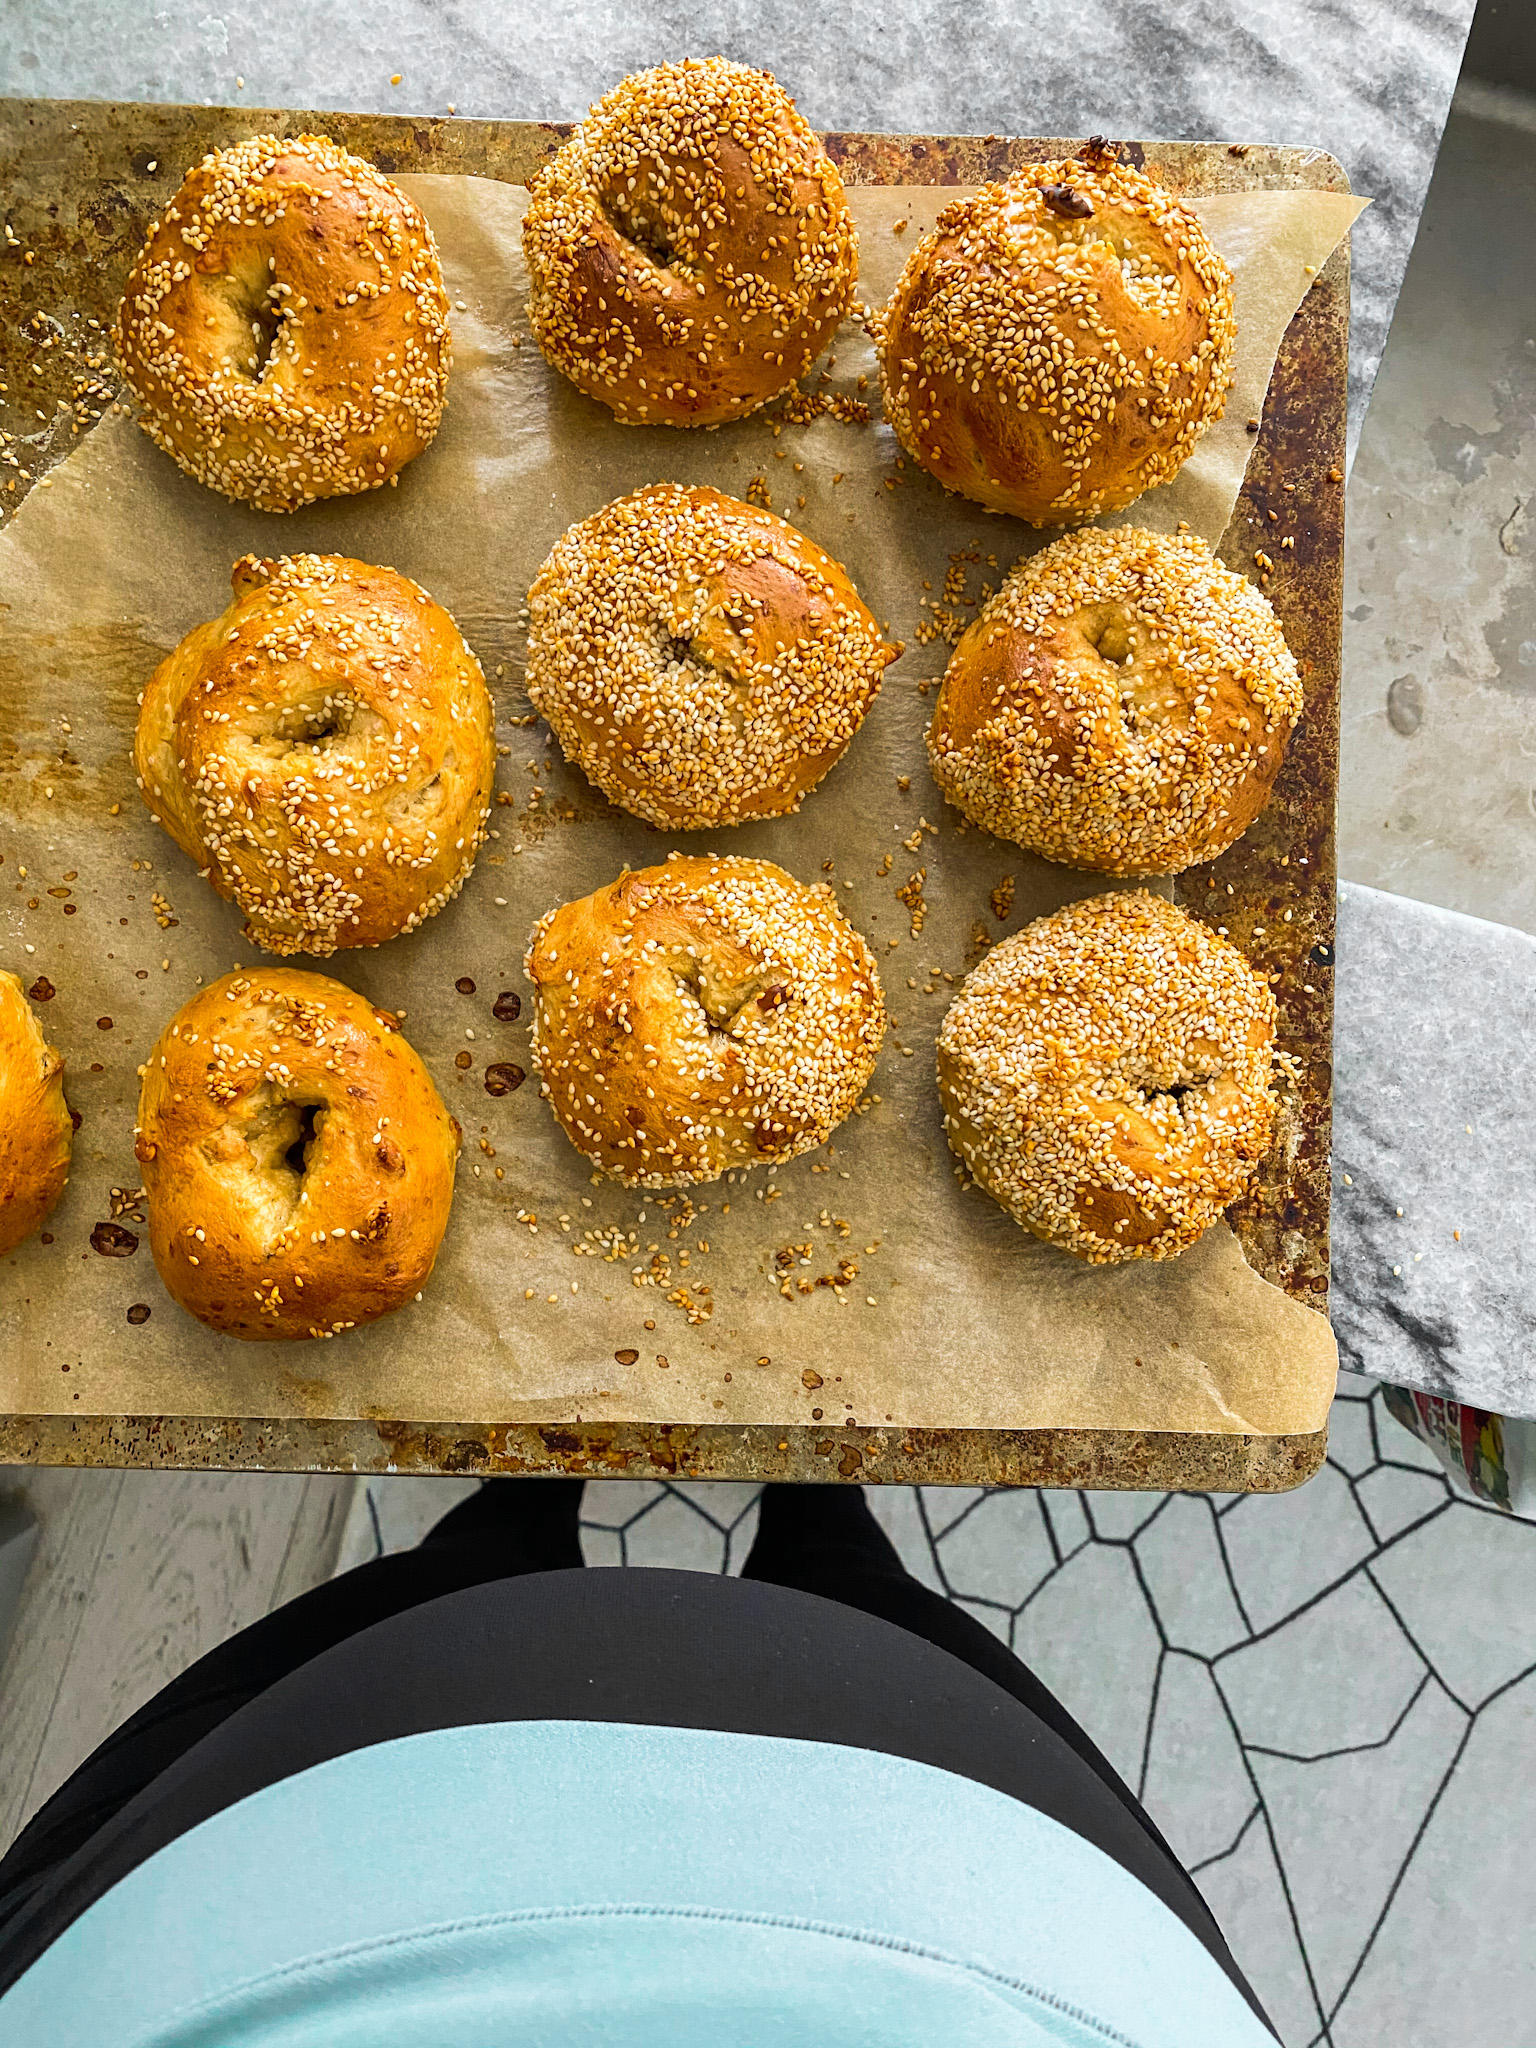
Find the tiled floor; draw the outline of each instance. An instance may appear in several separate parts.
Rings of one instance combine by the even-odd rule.
[[[1135,1788],[1197,1879],[1289,2048],[1530,2048],[1536,2041],[1536,1775],[1536,1528],[1453,1499],[1431,1455],[1384,1413],[1372,1382],[1346,1376],[1333,1414],[1329,1465],[1299,1494],[1267,1498],[872,1488],[871,1504],[914,1574],[979,1615],[1050,1685]],[[739,1571],[755,1528],[755,1489],[744,1485],[589,1484],[582,1532],[587,1563]],[[380,1480],[358,1497],[343,1562],[413,1542],[475,1482]]]

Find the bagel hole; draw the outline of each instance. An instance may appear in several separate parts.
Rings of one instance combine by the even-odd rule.
[[[329,741],[347,736],[358,709],[356,701],[346,694],[336,695],[327,693],[295,702],[285,707],[275,726],[275,735],[291,748],[306,747],[324,748]]]
[[[264,376],[283,324],[281,313],[271,300],[265,298],[252,310],[249,323],[252,339],[251,352],[247,359],[246,366],[253,381],[260,381]]]
[[[677,261],[677,253],[668,242],[659,224],[636,219],[631,222],[625,232],[627,239],[659,268],[671,269]]]
[[[654,266],[667,271],[686,269],[685,260],[675,246],[665,223],[633,208],[636,195],[626,192],[606,195],[602,202],[604,214],[615,231]]]
[[[239,1158],[241,1139],[246,1157],[264,1183],[261,1200],[275,1229],[280,1228],[300,1202],[304,1182],[322,1135],[327,1109],[323,1099],[292,1099],[276,1092],[271,1083],[265,1083],[251,1097],[248,1116],[239,1123],[225,1127],[208,1155],[220,1163],[234,1164]]]
[[[678,666],[698,676],[717,676],[732,689],[750,688],[747,679],[734,673],[714,659],[695,639],[677,635],[661,628],[658,647],[658,667],[664,673],[669,667]]]
[[[1147,1087],[1142,1090],[1144,1100],[1148,1106],[1160,1101],[1169,1102],[1181,1122],[1187,1122],[1193,1106],[1190,1099],[1206,1094],[1219,1076],[1213,1073],[1173,1083],[1161,1088]]]
[[[259,383],[267,371],[284,324],[281,295],[274,295],[275,278],[264,266],[226,273],[210,285],[223,310],[219,339],[227,365],[242,378]]]
[[[680,993],[694,1000],[710,1033],[729,1035],[744,1012],[750,1012],[770,987],[776,998],[767,1006],[774,1009],[787,999],[786,976],[780,971],[752,966],[747,972],[732,974],[717,963],[686,955],[669,963]]]
[[[1119,667],[1129,667],[1136,659],[1135,630],[1133,615],[1122,606],[1110,604],[1101,607],[1086,619],[1083,626],[1084,636],[1103,660]]]
[[[297,1112],[297,1128],[283,1155],[286,1164],[300,1179],[308,1169],[311,1148],[317,1140],[326,1111],[322,1104],[290,1104],[284,1106]]]

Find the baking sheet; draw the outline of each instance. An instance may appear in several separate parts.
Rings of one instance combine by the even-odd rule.
[[[444,432],[392,491],[279,517],[224,503],[184,478],[120,415],[102,421],[0,535],[0,846],[1,960],[58,991],[41,1010],[82,1119],[71,1186],[48,1231],[0,1267],[0,1400],[26,1412],[759,1422],[1303,1432],[1322,1426],[1336,1355],[1324,1320],[1254,1275],[1224,1227],[1176,1263],[1092,1269],[1029,1239],[985,1197],[956,1183],[932,1086],[932,1038],[953,989],[985,944],[1100,882],[1031,860],[947,812],[928,778],[921,738],[948,646],[930,632],[934,605],[961,619],[1037,535],[948,496],[900,457],[887,430],[826,417],[778,432],[763,417],[705,436],[621,429],[545,367],[527,334],[517,233],[524,193],[479,179],[407,178],[437,229],[455,310],[456,369]],[[245,1345],[201,1330],[160,1290],[131,1204],[136,1063],[196,982],[252,960],[233,912],[147,820],[127,763],[138,691],[160,655],[226,601],[229,563],[247,551],[344,550],[415,575],[457,616],[492,677],[504,755],[494,837],[459,902],[409,938],[327,967],[398,1011],[467,1133],[454,1217],[426,1299],[389,1321],[320,1347]],[[506,1096],[485,1092],[487,1064],[528,1061],[526,1028],[493,1018],[498,991],[529,993],[519,965],[527,928],[543,909],[679,847],[709,851],[716,842],[827,881],[876,947],[895,1021],[863,1114],[792,1166],[658,1199],[595,1183],[528,1083]],[[530,577],[560,530],[613,495],[661,476],[760,494],[845,562],[872,608],[909,647],[849,754],[795,820],[673,839],[609,809],[559,757],[522,695],[520,609]],[[1247,433],[1287,320],[1359,205],[1337,194],[1233,194],[1196,202],[1237,271],[1244,379],[1196,461],[1133,516],[1219,536],[1241,480]],[[913,241],[954,188],[854,188],[864,298],[883,299]],[[828,390],[877,403],[872,349],[852,325],[839,336]]]

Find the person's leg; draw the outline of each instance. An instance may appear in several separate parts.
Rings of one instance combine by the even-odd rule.
[[[1105,1781],[1171,1858],[1173,1853],[1124,1780],[1045,1685],[975,1617],[912,1577],[870,1510],[863,1489],[857,1486],[766,1484],[760,1498],[758,1531],[741,1576],[823,1595],[902,1627],[959,1658],[1027,1706]]]
[[[488,1581],[582,1565],[578,1523],[583,1486],[581,1479],[492,1479],[445,1516],[416,1549],[373,1560],[300,1596],[214,1649],[160,1691],[99,1747],[32,1819],[0,1862],[0,1926],[38,1882],[182,1754],[250,1700],[315,1657],[380,1621],[440,1596]]]

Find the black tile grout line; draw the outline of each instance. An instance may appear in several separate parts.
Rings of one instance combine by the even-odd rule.
[[[1408,1848],[1389,1886],[1386,1898],[1331,2010],[1324,2018],[1323,2032],[1313,2040],[1331,2042],[1331,2025],[1341,2012],[1378,1936],[1431,1820],[1464,1755],[1476,1722],[1474,1713],[1469,1718],[1453,1756],[1420,1819]]]
[[[1382,1749],[1389,1745],[1406,1721],[1429,1685],[1436,1682],[1463,1714],[1470,1712],[1451,1693],[1426,1661],[1426,1668],[1412,1694],[1385,1735],[1374,1741],[1342,1746],[1338,1748],[1310,1754],[1291,1753],[1262,1744],[1248,1742],[1243,1745],[1250,1753],[1306,1765]]]
[[[1369,1425],[1371,1442],[1377,1466],[1385,1462],[1381,1444],[1381,1429],[1378,1403],[1376,1397],[1377,1390],[1373,1390],[1372,1394],[1366,1398],[1365,1404]],[[1402,1426],[1394,1423],[1397,1428]]]
[[[1329,1468],[1337,1472],[1346,1485],[1357,1513],[1361,1516],[1377,1551],[1392,1537],[1405,1536],[1436,1514],[1449,1502],[1454,1505],[1455,1497],[1442,1487],[1442,1496],[1437,1505],[1416,1516],[1397,1530],[1385,1535],[1359,1494],[1358,1486],[1378,1472],[1395,1469],[1413,1473],[1418,1468],[1404,1467],[1389,1467],[1379,1463],[1357,1478],[1330,1458],[1326,1461]],[[1421,1476],[1434,1484],[1434,1475],[1425,1472]]]
[[[1116,1537],[1101,1533],[1095,1520],[1090,1502],[1094,1495],[1085,1496],[1080,1489],[1079,1498],[1083,1500],[1084,1509],[1094,1541],[1110,1545],[1129,1547],[1167,1508],[1171,1500],[1177,1496],[1172,1492],[1165,1492],[1157,1504],[1127,1536]]]
[[[1125,1546],[1137,1586],[1158,1638],[1159,1650],[1143,1727],[1137,1797],[1142,1797],[1149,1769],[1153,1733],[1164,1671],[1171,1647],[1167,1632],[1146,1578],[1132,1538]],[[1164,1499],[1137,1536],[1163,1511],[1172,1495],[1165,1495]]]
[[[996,1493],[1011,1492],[1018,1490],[1009,1488],[984,1488],[956,1514],[952,1520],[945,1524],[943,1530],[932,1536],[932,1542],[943,1541],[956,1530]],[[926,1489],[918,1488],[922,1494]]]
[[[1259,1803],[1259,1818],[1268,1843],[1306,1977],[1307,1985],[1323,2029],[1322,2039],[1331,2044],[1331,2015],[1325,2013],[1284,1863],[1275,1834],[1274,1826],[1262,1793],[1254,1780]],[[1251,1781],[1254,1776],[1248,1766]]]
[[[1283,1860],[1281,1856],[1262,1788],[1257,1779],[1241,1729],[1215,1669],[1215,1657],[1198,1660],[1206,1663],[1220,1704],[1236,1746],[1256,1804],[1255,1811],[1263,1827],[1292,1926],[1297,1951],[1301,1958],[1308,1985],[1323,2033],[1317,2038],[1331,2042],[1328,2017],[1324,2012]]]
[[[1341,1991],[1325,2020],[1323,2033],[1315,2037],[1309,2048],[1322,2041],[1332,2042],[1329,2029],[1338,2016],[1386,1920],[1433,1815],[1457,1771],[1481,1713],[1497,1699],[1536,1674],[1536,1662],[1531,1663],[1495,1689],[1474,1709],[1468,1709],[1437,1672],[1432,1675],[1442,1690],[1468,1717],[1454,1754],[1421,1817],[1408,1848],[1392,1880],[1385,1899]],[[1404,1632],[1412,1643],[1412,1637],[1404,1626]]]
[[[1381,1586],[1369,1569],[1367,1574],[1378,1597],[1391,1615],[1402,1634],[1454,1703],[1474,1718],[1482,1708],[1469,1705],[1452,1687],[1418,1643],[1412,1631],[1392,1599]]]
[[[1236,1854],[1262,1808],[1262,1801],[1256,1798],[1231,1843],[1224,1849],[1196,1864],[1190,1865],[1187,1874],[1193,1879],[1201,1873],[1226,1861]]]
[[[1034,1489],[1036,1505],[1053,1559],[1055,1567],[1059,1567],[1064,1561],[1061,1545],[1047,1506],[1043,1489]]]
[[[1239,1653],[1266,1640],[1311,1610],[1352,1579],[1366,1572],[1389,1549],[1460,1503],[1448,1500],[1419,1522],[1377,1545],[1371,1553],[1360,1559],[1337,1578],[1329,1582],[1276,1621],[1253,1633],[1248,1642],[1214,1653],[1213,1662]]]
[[[1144,1806],[1153,1735],[1164,1672],[1170,1652],[1165,1639],[1160,1644],[1159,1652],[1146,1713],[1142,1744],[1142,1751],[1136,1789],[1136,1797]],[[1154,1620],[1160,1628],[1160,1619],[1154,1611]]]
[[[1211,1494],[1199,1495],[1211,1516],[1213,1529],[1223,1570],[1241,1621],[1250,1641],[1254,1639],[1253,1623],[1241,1594],[1225,1540],[1225,1534],[1220,1512]]]
[[[954,1600],[956,1596],[938,1550],[938,1539],[934,1534],[925,1492],[921,1487],[916,1487],[914,1493],[920,1524],[929,1552],[931,1566],[947,1599]]]

